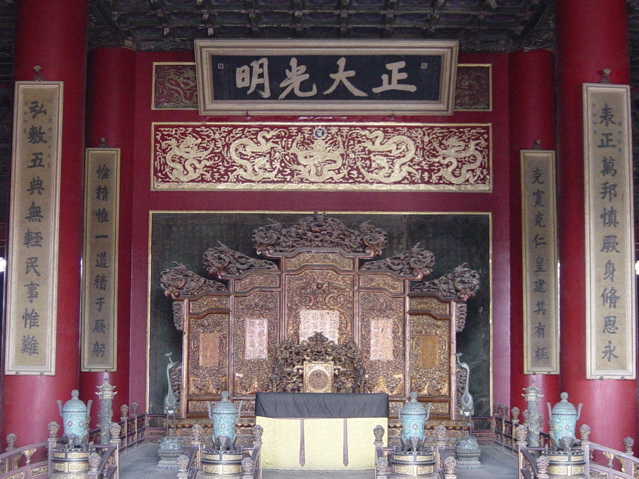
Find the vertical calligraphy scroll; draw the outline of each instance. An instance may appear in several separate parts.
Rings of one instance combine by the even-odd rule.
[[[317,332],[321,332],[328,339],[338,343],[339,337],[339,328],[340,320],[339,311],[325,310],[302,310],[300,313],[300,325],[299,342],[306,340]]]
[[[583,84],[584,119],[585,187],[586,295],[587,378],[632,379],[636,378],[635,359],[636,330],[635,317],[636,307],[632,172],[630,103],[630,87],[625,85],[595,84]]]
[[[258,319],[246,319],[245,357],[245,359],[268,359],[268,320],[263,318]]]
[[[524,323],[524,374],[559,374],[559,333],[557,237],[555,172],[555,159],[553,151],[533,150],[521,150],[522,211],[522,240]]]
[[[55,355],[58,270],[58,235],[63,86],[62,82],[16,82],[13,128],[13,137],[9,256],[7,284],[6,349],[5,374],[55,374]]]
[[[98,370],[111,371],[116,370],[117,344],[117,288],[118,254],[119,198],[119,173],[120,149],[94,148],[86,150],[85,167],[85,214],[82,297],[82,371]]]

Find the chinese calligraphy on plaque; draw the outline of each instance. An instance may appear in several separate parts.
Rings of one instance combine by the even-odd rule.
[[[587,379],[603,378],[630,379],[635,378],[636,307],[634,241],[630,103],[630,91],[628,86],[604,84],[583,84],[584,115],[586,260],[587,354]]]
[[[559,374],[559,334],[558,289],[557,234],[555,172],[555,160],[553,151],[534,150],[521,150],[522,209],[522,240],[524,319],[524,374]]]
[[[63,84],[59,82],[16,82],[14,111],[10,225],[10,246],[7,283],[6,349],[5,374],[55,374],[55,354],[58,270],[57,266],[60,177]]]
[[[117,291],[119,200],[119,171],[120,149],[94,148],[86,150],[85,167],[85,228],[83,262],[82,307],[82,371],[100,370],[111,371],[116,370],[117,342]]]
[[[306,340],[317,332],[321,332],[326,337],[330,340],[338,344],[339,324],[339,311],[323,310],[302,310],[300,313],[300,325],[299,342]]]
[[[452,114],[454,100],[455,74],[458,46],[457,41],[354,41],[337,43],[325,40],[298,42],[275,40],[254,42],[247,40],[195,40],[198,83],[199,114],[293,113],[298,114],[305,112],[363,114],[377,113],[430,114]]]
[[[268,319],[246,319],[245,359],[268,359]]]

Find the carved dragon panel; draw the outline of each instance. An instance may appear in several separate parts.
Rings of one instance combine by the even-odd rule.
[[[189,351],[188,370],[187,374],[189,395],[216,395],[229,387],[228,377],[229,365],[228,359],[229,347],[229,314],[211,314],[201,318],[190,318],[188,343]]]
[[[463,327],[466,300],[474,295],[479,285],[476,272],[462,266],[436,280],[424,281],[434,266],[434,254],[418,245],[403,253],[380,260],[373,260],[387,243],[386,233],[368,223],[349,229],[339,220],[315,213],[291,226],[274,223],[254,230],[253,243],[258,251],[273,260],[259,260],[231,250],[223,245],[207,250],[203,258],[207,273],[229,284],[203,278],[180,265],[163,272],[161,284],[166,294],[175,300],[174,317],[179,330],[182,326],[187,335],[184,372],[183,412],[203,414],[205,401],[217,399],[221,391],[228,389],[235,398],[245,399],[259,391],[303,391],[303,360],[332,364],[335,391],[385,392],[398,402],[415,390],[421,399],[433,403],[432,413],[441,418],[454,416],[456,373],[451,370],[451,359],[455,349],[454,327]]]
[[[300,322],[304,311],[335,311],[339,313],[339,326],[338,332],[339,342],[343,343],[353,339],[352,332],[354,316],[354,295],[355,277],[351,274],[344,274],[331,270],[314,269],[303,271],[297,274],[285,274],[286,329],[287,338],[296,341],[302,340],[306,338],[299,338],[300,328]]]
[[[404,372],[405,368],[404,339],[404,297],[392,297],[382,292],[361,292],[360,297],[361,324],[360,345],[368,378],[368,387],[371,392],[387,393],[392,396],[406,396]],[[375,354],[373,346],[381,347],[382,351],[386,347],[390,348],[392,354],[390,359],[382,359],[371,357],[371,353]],[[387,330],[387,320],[390,324],[390,331]],[[387,333],[384,338],[383,332]]]
[[[272,365],[279,340],[279,291],[257,292],[245,297],[238,297],[235,304],[234,317],[234,346],[233,351],[234,373],[234,392],[236,396],[245,396],[268,390]],[[263,342],[253,345],[247,344],[247,341],[260,341],[261,338]]]

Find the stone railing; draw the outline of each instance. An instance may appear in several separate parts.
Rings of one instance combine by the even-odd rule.
[[[145,441],[147,430],[147,414],[138,414],[138,403],[133,403],[130,408],[124,404],[120,409],[121,417],[119,422],[111,424],[109,431],[111,439],[108,444],[99,444],[102,433],[101,427],[89,431],[89,441],[94,443],[95,455],[89,456],[89,464],[88,478],[117,478],[119,474],[119,454]],[[13,434],[8,434],[6,452],[0,455],[0,479],[7,479],[46,476],[52,471],[51,461],[53,448],[59,445],[58,433],[60,426],[53,421],[49,426],[49,438],[45,441],[16,448],[17,436]]]
[[[120,438],[120,452],[124,452],[146,440],[149,428],[147,422],[147,414],[143,413],[138,413],[138,404],[134,402],[130,408],[126,405],[121,405],[120,410],[121,414],[120,421],[116,423],[120,426],[119,440]],[[99,427],[89,431],[89,441],[97,444],[101,443],[102,429]]]
[[[511,453],[517,454],[520,440],[517,439],[517,430],[520,426],[525,425],[525,421],[520,423],[520,410],[516,407],[509,410],[508,406],[497,404],[493,405],[493,416],[490,418],[491,428],[493,432],[493,440],[494,444]],[[539,434],[538,443],[542,448],[551,443],[549,434],[542,431]],[[528,429],[526,429],[526,434],[528,433]]]
[[[435,458],[435,469],[440,479],[457,479],[456,471],[457,461],[454,455],[454,451],[448,446],[447,429],[442,425],[436,427],[435,431],[434,442],[425,445],[432,447]],[[383,426],[377,426],[374,430],[375,462],[374,479],[388,479],[392,476],[389,461],[389,455],[396,449],[389,446],[384,446],[383,440],[384,430]]]
[[[634,444],[634,439],[628,437],[623,440],[624,451],[615,450],[589,441],[590,427],[583,424],[579,429],[580,435],[580,448],[583,452],[583,476],[588,479],[639,479],[639,458],[634,456],[632,448]],[[524,439],[526,435],[525,426],[521,426],[516,435],[522,439],[519,443],[519,464],[520,478],[527,479],[550,479],[552,471],[553,463],[547,456],[554,457],[547,447],[530,448],[526,446]]]
[[[48,425],[49,438],[45,441],[17,448],[14,446],[17,439],[16,434],[8,434],[7,439],[8,445],[6,453],[0,454],[0,479],[19,479],[27,477],[48,477],[53,472],[54,452],[61,446],[65,446],[60,441],[58,434],[60,427],[55,421]],[[110,431],[114,438],[109,444],[91,446],[92,451],[88,457],[88,463],[87,479],[119,479],[119,464],[120,428],[118,424],[112,423]]]
[[[27,477],[36,477],[48,473],[48,465],[47,456],[49,445],[49,441],[44,441],[26,446],[15,448],[16,436],[13,434],[8,434],[7,439],[9,445],[5,453],[0,454],[0,478]]]
[[[202,455],[204,448],[202,438],[204,431],[200,425],[195,424],[192,429],[191,446],[183,448],[183,453],[177,458],[178,468],[177,479],[194,479],[198,477],[202,467]],[[261,479],[262,475],[261,453],[263,428],[257,424],[253,428],[253,444],[250,446],[242,446],[242,453],[244,457],[242,461],[242,472],[241,479]]]

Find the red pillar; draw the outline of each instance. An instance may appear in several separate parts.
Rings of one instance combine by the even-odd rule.
[[[56,376],[4,376],[2,390],[2,437],[14,432],[18,437],[18,446],[40,441],[48,436],[47,423],[60,420],[56,399],[65,401],[70,398],[71,390],[79,388],[79,359],[80,261],[82,249],[84,128],[86,67],[87,20],[88,0],[21,0],[17,2],[14,71],[15,80],[34,80],[34,66],[39,65],[46,81],[64,81],[63,124],[59,234],[59,256],[56,359]]]
[[[135,111],[135,72],[136,54],[133,49],[115,48],[99,48],[90,52],[88,70],[87,127],[87,147],[99,147],[103,138],[109,148],[120,148],[120,199],[118,261],[118,320],[117,371],[106,373],[81,373],[81,397],[95,397],[97,386],[102,385],[105,377],[109,378],[109,383],[115,386],[117,394],[113,402],[114,420],[121,418],[119,409],[122,404],[130,405],[129,392],[129,343],[131,285],[132,173],[134,139],[133,130]],[[141,344],[146,341],[142,332]],[[94,418],[98,417],[96,408]]]
[[[545,398],[552,401],[559,396],[559,375],[524,375],[522,263],[522,242],[520,160],[520,150],[533,148],[537,140],[541,141],[541,148],[545,150],[554,150],[555,143],[554,56],[549,50],[536,50],[531,52],[515,51],[509,55],[509,94],[511,179],[511,276],[512,280],[511,299],[511,407],[518,407],[522,411],[528,407],[522,395],[533,380]]]
[[[591,440],[620,450],[622,441],[625,436],[638,437],[637,381],[631,380],[586,380],[585,350],[586,307],[585,298],[585,254],[584,183],[582,105],[582,82],[598,82],[604,69],[611,68],[610,83],[627,84],[630,82],[626,0],[563,0],[556,3],[556,19],[558,124],[559,160],[559,219],[560,228],[561,296],[560,300],[562,337],[561,344],[561,389],[569,393],[570,402],[585,404],[579,424],[588,424],[592,429]]]

